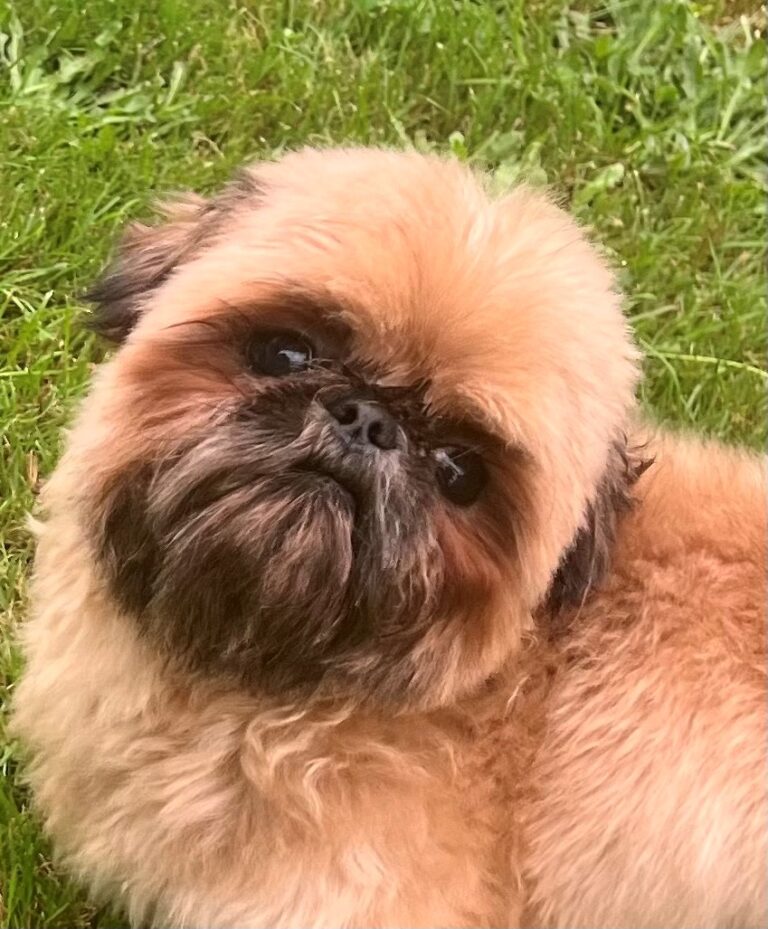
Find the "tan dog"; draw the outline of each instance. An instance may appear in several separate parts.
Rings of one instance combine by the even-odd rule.
[[[633,418],[636,360],[611,276],[571,218],[526,189],[494,200],[477,177],[456,163],[410,154],[352,150],[295,154],[245,173],[214,200],[187,198],[169,206],[164,224],[130,230],[114,266],[94,291],[100,330],[123,344],[98,375],[45,496],[25,673],[17,692],[16,725],[31,751],[29,775],[48,828],[69,864],[98,893],[122,900],[134,921],[199,927],[470,926],[759,926],[766,920],[765,519],[761,464],[746,454],[668,437],[647,444]]]

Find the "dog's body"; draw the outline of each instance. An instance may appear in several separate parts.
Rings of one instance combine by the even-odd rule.
[[[562,643],[560,668],[547,702],[547,727],[530,774],[537,798],[526,810],[528,849],[525,863],[533,882],[534,923],[551,920],[558,926],[765,926],[768,905],[765,602],[766,562],[765,463],[736,450],[666,436],[656,444],[654,468],[640,481],[636,510],[623,522],[615,548],[613,570],[601,590],[587,603]]]
[[[155,537],[120,534],[125,523],[141,527],[143,507],[170,521],[190,451],[170,445],[154,462],[149,488],[127,501],[115,481],[134,467],[138,447],[184,435],[218,382],[164,342],[206,288],[216,297],[212,315],[257,288],[273,241],[246,252],[251,219],[240,203],[255,190],[233,189],[226,206],[240,216],[239,235],[194,258],[206,243],[186,212],[140,251],[145,286],[120,280],[108,325],[116,330],[142,312],[135,335],[99,377],[62,462],[46,489],[35,585],[36,613],[26,632],[28,667],[17,696],[16,725],[32,751],[30,777],[49,829],[70,863],[98,892],[123,900],[134,919],[181,926],[759,926],[766,919],[765,488],[761,462],[749,455],[670,436],[647,442],[648,471],[626,451],[615,456],[617,429],[630,428],[634,368],[604,271],[563,214],[523,194],[508,220],[489,212],[472,180],[450,165],[382,153],[307,155],[265,172],[265,227],[300,254],[280,266],[281,278],[312,282],[393,315],[372,337],[386,341],[399,382],[412,381],[406,352],[440,360],[429,376],[434,388],[456,383],[521,450],[513,460],[487,459],[515,492],[515,521],[500,551],[516,555],[509,564],[474,532],[495,538],[501,527],[479,509],[444,512],[421,477],[414,476],[425,542],[408,534],[409,512],[388,484],[397,521],[376,532],[396,533],[416,586],[389,598],[392,609],[414,595],[464,618],[459,624],[390,629],[381,648],[318,631],[313,642],[345,644],[318,672],[307,654],[301,677],[286,650],[251,644],[252,627],[242,626],[237,645],[202,652],[189,616],[172,613],[196,578],[174,587],[162,571],[153,575],[152,601],[136,606],[157,554]],[[451,316],[451,301],[469,303],[475,273],[491,294],[505,285],[518,254],[534,265],[511,279],[519,314],[508,343],[482,340],[491,317]],[[359,206],[377,218],[373,238],[345,238],[356,187],[372,171],[389,180],[394,203]],[[585,314],[575,329],[565,319],[540,366],[534,353],[568,298]],[[522,353],[503,364],[505,394],[483,394],[499,344]],[[273,577],[292,564],[300,599],[318,541],[299,562],[284,545]],[[445,230],[455,228],[465,210],[473,217],[461,237],[470,264],[454,268]],[[193,518],[163,536],[169,552],[211,511],[196,493]],[[332,271],[329,256],[336,247],[358,273]],[[402,309],[404,280],[418,298],[411,319]],[[386,593],[386,563],[382,561],[383,592],[361,587],[354,602]],[[217,568],[209,535],[199,573]],[[602,580],[595,572],[610,546],[613,568]],[[424,336],[428,301],[438,328]],[[413,225],[387,225],[400,209]],[[375,537],[354,559],[374,557]],[[432,281],[426,255],[441,255]],[[290,225],[306,212],[318,223]],[[248,253],[248,275],[233,275]],[[253,664],[237,663],[247,645]],[[171,358],[175,374],[157,366]]]

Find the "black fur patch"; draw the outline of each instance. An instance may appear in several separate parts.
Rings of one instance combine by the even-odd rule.
[[[164,224],[154,227],[135,225],[126,230],[116,256],[102,276],[85,294],[85,299],[96,306],[89,319],[89,327],[104,338],[117,343],[123,342],[141,315],[143,300],[166,280],[175,267],[192,255],[202,243],[206,232],[204,220],[207,210],[205,204],[195,208],[185,204],[182,218],[178,215]]]
[[[101,277],[83,296],[96,306],[89,319],[89,328],[114,343],[122,343],[135,325],[142,311],[145,298],[166,280],[174,269],[195,255],[221,228],[228,215],[244,201],[255,201],[263,195],[263,188],[253,174],[243,171],[217,197],[209,201],[196,197],[180,198],[165,209],[165,221],[153,226],[134,224],[127,229],[118,248],[116,255]]]
[[[100,531],[101,545],[100,553],[112,582],[113,591],[119,592],[119,604],[129,612],[140,614],[146,609],[153,596],[159,558],[158,541],[147,519],[146,498],[149,479],[149,468],[137,468],[132,473],[121,476],[120,480],[109,490],[103,502],[103,524]]]
[[[614,442],[609,458],[609,462],[595,498],[588,506],[585,524],[579,529],[571,546],[564,554],[548,594],[547,607],[555,615],[569,607],[579,606],[609,570],[612,552],[619,520],[633,505],[632,487],[640,477],[653,463],[653,459],[645,459],[627,448],[626,439]]]

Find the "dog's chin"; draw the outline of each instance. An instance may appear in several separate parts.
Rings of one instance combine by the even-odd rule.
[[[233,454],[231,447],[212,444],[210,448],[197,446],[147,473],[122,474],[106,501],[99,555],[114,597],[150,643],[178,668],[276,696],[363,692],[375,699],[385,691],[399,698],[408,691],[414,674],[411,656],[431,627],[444,588],[443,558],[429,519],[429,499],[396,468],[389,473],[365,467],[364,461],[316,453],[297,455],[276,468],[277,448],[262,453],[272,467]]]

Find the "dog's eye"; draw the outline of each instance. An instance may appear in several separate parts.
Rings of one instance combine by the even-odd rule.
[[[249,358],[251,366],[259,373],[274,377],[281,377],[301,372],[307,368],[313,358],[313,347],[302,335],[287,332],[268,335],[254,341],[250,349]]]
[[[454,504],[461,506],[468,506],[476,500],[487,482],[487,471],[482,458],[474,451],[457,447],[449,447],[436,450],[434,454],[436,465],[436,480],[443,495]]]

